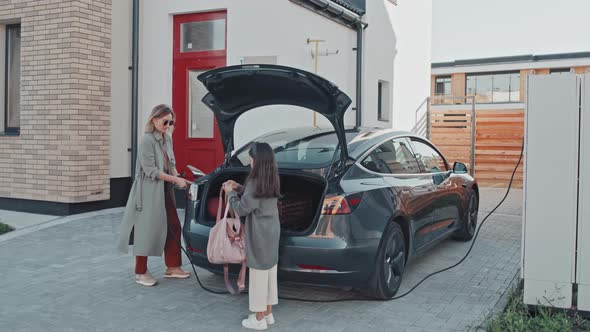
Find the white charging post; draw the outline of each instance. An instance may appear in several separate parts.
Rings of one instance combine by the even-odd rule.
[[[582,75],[568,73],[556,75],[532,75],[527,78],[527,99],[525,117],[525,164],[522,263],[521,274],[524,280],[524,300],[525,304],[590,311],[590,178],[590,120],[589,100],[590,96],[590,74]]]

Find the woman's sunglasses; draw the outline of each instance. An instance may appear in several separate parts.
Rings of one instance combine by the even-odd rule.
[[[163,123],[164,126],[173,126],[174,124],[174,120],[164,120]]]

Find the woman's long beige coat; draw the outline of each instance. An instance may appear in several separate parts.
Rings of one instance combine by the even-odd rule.
[[[136,175],[125,210],[120,230],[120,234],[118,242],[118,249],[124,253],[128,253],[130,233],[134,228],[133,251],[134,256],[162,256],[167,236],[167,226],[164,191],[164,181],[158,178],[159,174],[164,171],[164,156],[161,143],[163,138],[161,134],[155,131],[152,133],[147,133],[143,136],[139,147],[136,171]],[[166,134],[166,148],[169,159],[170,169],[175,169],[175,160],[172,147],[172,139],[170,134]]]

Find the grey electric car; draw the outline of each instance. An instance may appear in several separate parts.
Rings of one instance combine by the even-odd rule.
[[[274,148],[280,172],[282,194],[279,205],[282,233],[280,244],[279,278],[303,283],[366,288],[377,298],[388,299],[393,297],[400,286],[405,265],[414,256],[450,236],[465,241],[472,239],[476,228],[479,192],[476,181],[468,174],[465,164],[455,163],[451,169],[447,161],[432,143],[409,132],[375,129],[344,129],[343,116],[351,102],[350,98],[330,82],[318,76],[295,68],[267,65],[242,65],[211,70],[200,75],[199,79],[209,92],[202,100],[215,114],[227,156],[225,162],[214,171],[200,179],[190,190],[183,233],[194,264],[219,274],[223,267],[209,263],[206,251],[209,232],[215,221],[215,216],[221,184],[230,179],[243,183],[249,172],[248,148],[254,142],[267,142]],[[293,105],[308,108],[326,117],[333,128],[295,128],[268,133],[238,149],[231,156],[234,126],[238,117],[249,110],[266,105]]]

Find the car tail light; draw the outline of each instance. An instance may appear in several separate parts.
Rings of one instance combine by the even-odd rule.
[[[198,249],[188,246],[187,249],[192,252],[197,253],[202,253],[202,251]]]
[[[362,198],[362,193],[358,193],[360,194],[355,194],[346,196],[342,195],[334,196],[327,196],[324,200],[324,202],[322,210],[322,214],[327,215],[342,215],[349,214],[356,209],[361,202]]]

